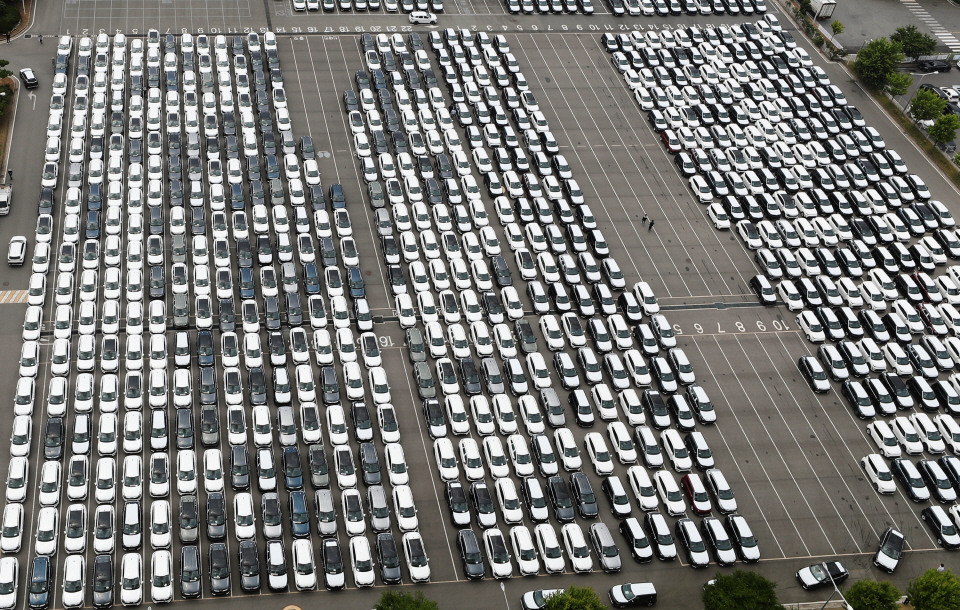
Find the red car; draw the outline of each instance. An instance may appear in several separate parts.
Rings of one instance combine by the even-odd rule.
[[[681,486],[694,513],[701,516],[712,514],[712,505],[704,485],[699,474],[691,473],[682,477],[681,482]]]
[[[661,138],[669,153],[675,154],[682,151],[682,145],[678,137],[672,129],[668,129],[660,133]]]

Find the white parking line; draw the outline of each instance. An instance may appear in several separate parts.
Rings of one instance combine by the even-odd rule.
[[[675,194],[669,187],[670,183],[661,172],[655,160],[651,158],[650,163],[663,186],[663,190],[670,193],[677,210],[679,210],[688,226],[693,226],[693,221],[688,216],[682,203],[677,200]],[[665,154],[657,143],[657,136],[646,121],[639,120],[646,133],[641,134],[635,129],[633,121],[629,122],[630,130],[638,141],[644,141],[644,135],[655,144],[656,154]],[[628,107],[624,107],[620,102],[619,97],[608,85],[605,78],[603,84],[611,94],[611,98],[625,116],[636,115],[639,119],[642,115],[631,99]],[[739,274],[738,266],[731,257],[726,245],[720,239],[721,233],[712,229],[707,222],[708,232],[715,240],[726,256],[731,268]],[[713,275],[720,279],[729,294],[737,293],[736,289],[731,289],[726,280],[725,273],[721,272],[714,261]],[[680,174],[673,163],[669,163],[672,174],[682,186],[685,192],[689,192],[686,182]],[[704,255],[710,259],[708,248],[704,243],[700,231],[693,231],[694,235]],[[577,35],[576,39],[580,44],[585,54],[591,53],[583,42],[583,35]],[[614,70],[608,62],[601,62],[600,65],[610,73]],[[616,75],[617,81],[620,86],[620,91],[625,91],[625,84],[620,76]],[[702,206],[691,197],[689,199],[695,209],[699,212]],[[590,36],[596,46],[596,50],[601,48],[595,36]],[[688,252],[688,256],[693,260],[693,255]],[[568,37],[564,37],[564,41],[569,45],[567,41]],[[704,274],[698,270],[702,279]],[[707,259],[702,263],[707,266]],[[632,158],[634,154],[628,153]],[[671,159],[667,154],[666,159]],[[604,60],[606,54],[604,51]]]
[[[831,408],[829,411],[818,395],[813,394],[814,399],[821,409],[836,433],[835,439],[840,439],[849,456],[852,464],[859,464],[859,460],[864,456],[857,457],[851,450],[849,445],[843,440],[843,436],[837,428],[833,416],[837,410]],[[867,448],[864,454],[876,452],[872,442],[864,433],[864,429],[854,417],[850,411],[842,406],[846,402],[839,394],[831,382],[831,395],[841,404],[841,408],[846,414],[848,419],[854,424],[854,428],[858,431]],[[793,354],[784,341],[783,337],[778,337],[782,348],[789,355],[791,360],[798,358],[802,355],[806,355],[802,350],[808,346],[804,335],[797,335],[795,341],[799,342],[801,346],[801,352],[799,355]],[[925,534],[929,542],[936,548],[935,540],[920,519],[917,513],[913,511],[909,511],[914,517],[920,528]],[[827,448],[824,444],[813,425],[810,423],[810,428],[813,435],[815,435],[822,448],[825,455],[829,456]],[[908,507],[911,503],[898,485],[897,488],[897,493],[903,500]],[[883,505],[890,522],[899,525],[894,517],[887,509],[886,505]],[[857,503],[859,508],[859,503],[856,499],[856,495],[851,491],[850,495]],[[803,409],[798,409],[806,420],[807,416]],[[846,477],[841,476],[841,477],[846,485]],[[859,476],[859,468],[854,470]],[[763,346],[765,353],[767,347]],[[908,541],[908,545],[913,546]],[[788,385],[787,390],[790,391]],[[837,473],[840,474],[838,468]],[[874,533],[877,533],[874,528]],[[871,523],[871,530],[873,528]]]
[[[815,467],[811,463],[806,450],[799,441],[791,424],[786,420],[780,407],[780,399],[772,395],[767,385],[762,382],[762,377],[750,355],[753,349],[748,350],[741,339],[735,335],[736,342],[743,354],[744,361],[748,362],[761,385],[769,400],[767,410],[774,409],[780,417],[786,431],[793,440],[800,454],[826,497],[855,545],[859,542],[850,530],[847,517],[838,510],[832,494],[828,491]],[[792,405],[800,405],[781,373],[777,363],[769,355],[761,340],[757,337],[756,342],[764,352],[772,368],[783,383],[792,400]],[[833,466],[839,478],[847,489],[874,535],[879,539],[879,535],[860,505],[855,495],[843,479],[838,468],[824,448],[824,452]],[[802,409],[798,409],[806,421],[806,416]],[[833,543],[828,537],[828,541],[833,549]],[[815,435],[815,430],[810,426]]]
[[[625,239],[616,224],[612,222],[609,214],[606,210],[606,205],[593,180],[586,168],[592,166],[600,169],[613,193],[612,198],[616,200],[626,215],[630,215],[610,176],[604,168],[604,164],[592,149],[593,159],[591,163],[584,163],[577,149],[573,148],[574,154],[584,169],[584,175],[592,188],[594,195],[601,204],[594,214],[598,214],[602,210],[622,246],[625,253],[637,275],[643,277],[648,274],[643,273],[640,266],[634,259]],[[582,134],[586,134],[577,117],[578,113],[571,104],[567,101],[565,93],[560,88],[559,93],[568,109],[572,115],[577,128]],[[641,245],[647,255],[647,260],[654,260],[643,241],[635,224],[631,223],[630,227],[633,231],[633,241]],[[543,52],[537,44],[535,39],[532,35],[526,37],[533,43],[547,67],[543,71],[549,74],[556,83],[556,78],[550,65],[546,60]],[[541,84],[541,90],[544,89],[540,74],[542,70],[534,70],[526,51],[525,47],[521,45],[519,51],[526,59],[534,76]],[[669,287],[663,279],[663,275],[657,265],[653,265],[651,270],[656,273],[669,296],[673,296]],[[690,290],[675,262],[671,259],[673,268],[689,294]],[[568,143],[576,141],[567,130],[561,121],[560,129]],[[552,96],[544,93],[540,97],[545,100],[554,110],[554,115],[559,116],[553,103]],[[639,198],[631,186],[630,190],[635,202]],[[584,108],[588,107],[580,94],[578,89],[578,96]],[[594,126],[599,132],[600,128],[594,119]],[[616,167],[620,170],[619,163],[615,161]],[[627,180],[621,169],[621,175]],[[659,241],[659,237],[655,238]]]

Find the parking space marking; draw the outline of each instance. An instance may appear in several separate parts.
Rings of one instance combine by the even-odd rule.
[[[650,156],[649,161],[663,186],[663,190],[670,194],[685,224],[692,227],[697,222],[704,218],[702,205],[698,203],[690,196],[686,181],[679,173],[668,155],[664,155],[662,148],[656,145],[656,157]],[[606,87],[611,94],[613,102],[625,116],[635,115],[642,127],[639,134],[632,121],[628,122],[630,129],[637,141],[642,141],[645,135],[656,144],[657,138],[626,89],[622,77],[614,72],[608,61],[598,62],[610,73],[614,74],[618,87],[615,94],[609,87],[607,78],[602,81],[602,86]],[[667,174],[675,177],[688,201],[688,207],[692,207],[696,211],[692,219],[687,214],[684,206],[676,198],[676,194],[667,185],[668,180],[659,169],[658,161],[668,161]],[[713,267],[715,276],[720,279],[729,294],[737,291],[731,289],[717,265],[708,252],[708,248],[704,243],[701,231],[693,231],[699,245],[707,259],[701,261],[705,268]],[[740,275],[741,268],[734,261],[727,247],[720,239],[721,233],[715,230],[707,223],[707,231],[716,241],[736,275]],[[574,38],[588,56],[591,52],[584,43],[583,36],[579,35]],[[599,45],[599,41],[593,35],[594,52],[601,51],[604,59],[608,59]],[[620,104],[625,92],[627,96],[627,105]],[[741,289],[746,283],[741,274]],[[569,46],[569,37],[564,37],[564,42]]]
[[[602,213],[606,215],[608,221],[637,275],[642,277],[646,275],[634,258],[616,223],[612,222],[609,211],[589,169],[599,168],[612,192],[610,199],[615,199],[629,219],[630,214],[627,210],[610,175],[604,168],[604,164],[594,151],[592,163],[585,163],[575,148],[574,154],[583,169],[583,173],[600,205],[594,214]],[[532,36],[527,36],[537,50],[545,66],[543,69],[536,69],[528,54],[524,45],[519,45],[519,52],[527,60],[527,64],[540,85],[541,96],[552,109],[554,116],[559,118],[563,115],[557,109],[544,81],[541,77],[541,73],[548,73],[553,83],[557,82],[553,69],[547,62],[543,52]],[[563,89],[557,89],[566,107],[566,114],[570,114],[578,132],[585,136],[586,132],[580,122],[577,111],[570,104]],[[630,227],[633,231],[632,239],[641,246],[648,260],[654,260],[635,225],[631,223]],[[576,135],[569,132],[564,122],[560,121],[560,131],[568,142],[578,141]],[[654,266],[651,270],[658,276],[668,295],[672,295],[658,267]],[[690,292],[674,261],[670,260],[685,289]],[[639,199],[632,187],[629,187],[635,202]],[[586,109],[586,104],[580,95],[580,101]],[[600,131],[599,127],[594,119],[594,128]],[[620,176],[629,184],[621,170]],[[620,169],[619,163],[615,161],[616,167]]]
[[[28,299],[28,290],[7,290],[5,291],[0,291],[0,304],[15,304],[26,303]]]
[[[761,414],[760,409],[744,385],[744,377],[733,364],[727,351],[721,344],[718,337],[712,337],[713,343],[719,351],[744,395],[743,405],[753,411],[756,419],[767,437],[759,442],[769,443],[774,450],[770,454],[771,458],[777,457],[784,470],[785,477],[792,481],[800,501],[794,500],[794,503],[804,505],[809,513],[809,518],[813,518],[832,554],[837,551],[812,507],[803,487],[797,477],[801,474],[794,472],[783,453],[780,449],[764,418]],[[810,550],[805,539],[801,537],[800,542],[809,554]],[[747,429],[743,428],[745,436],[749,435]],[[806,479],[808,473],[803,473],[802,478]],[[704,361],[709,363],[709,359],[704,356]],[[738,416],[737,418],[738,424],[742,425]],[[767,465],[762,467],[767,473]],[[753,446],[753,440],[747,441]],[[794,521],[794,517],[790,516],[791,521]],[[797,529],[798,536],[801,530]],[[775,491],[779,497],[779,491]]]
[[[753,464],[759,467],[770,489],[774,493],[779,504],[790,523],[797,537],[804,546],[806,553],[811,554],[804,542],[799,530],[778,490],[773,484],[773,480],[766,468],[752,439],[743,426],[736,411],[732,408],[733,402],[722,384],[717,383],[717,390],[730,408],[730,412],[741,431],[753,457]],[[769,530],[769,534],[778,547],[782,557],[788,557],[777,534],[777,530],[772,526],[768,517],[770,505],[766,503],[762,504],[751,484],[752,477],[746,476],[741,460],[737,458],[729,443],[721,425],[717,423],[715,427],[735,465],[743,482],[755,504],[758,512]],[[697,349],[702,361],[713,379],[718,380],[724,376],[715,371],[701,344],[693,340],[693,346]],[[762,505],[766,510],[761,509]]]
[[[775,410],[783,423],[783,427],[790,436],[828,501],[853,542],[857,545],[858,541],[851,531],[847,519],[838,509],[833,495],[827,489],[817,470],[811,462],[807,452],[798,439],[791,424],[786,420],[780,407],[780,398],[772,395],[769,387],[762,383],[762,387],[769,400],[769,407]],[[846,489],[851,498],[856,505],[868,526],[879,541],[879,534],[867,517],[855,495],[850,489],[823,443],[817,440]],[[780,368],[763,345],[762,341],[758,337],[755,341],[782,382],[791,399],[790,404],[800,407],[800,403],[789,386],[784,379]],[[748,363],[758,379],[762,381],[762,377],[750,353],[756,353],[752,347],[749,351],[739,337],[735,335],[735,341],[742,352],[744,361]],[[818,437],[802,408],[797,408],[813,433],[814,437]],[[828,541],[833,549],[833,543],[828,536]],[[781,394],[778,388],[777,394]]]
[[[875,448],[872,443],[865,435],[863,426],[859,425],[859,421],[855,419],[851,412],[843,404],[844,400],[836,390],[835,386],[831,382],[831,395],[837,400],[833,401],[840,404],[842,410],[846,413],[849,420],[854,423],[854,427],[859,433],[861,438],[866,446],[863,455],[875,452]],[[855,464],[859,464],[859,460],[864,456],[857,457],[852,451],[847,443],[842,440],[843,436],[837,428],[833,419],[830,415],[836,412],[835,408],[829,411],[819,396],[811,392],[815,401],[827,417],[836,433],[835,438],[840,439],[847,451],[851,460]],[[792,354],[790,349],[780,336],[779,340],[782,348],[789,356],[791,360],[798,358],[802,355],[806,355],[802,348],[807,347],[806,339],[801,335],[798,334],[797,339],[801,346],[800,354]],[[916,512],[911,510],[909,512],[914,518],[919,527],[924,533],[931,544],[936,547],[935,541],[928,530],[923,524]],[[909,506],[911,503],[904,493],[899,484],[896,488],[898,496],[902,498],[904,503]],[[903,527],[890,513],[886,506],[883,505],[889,519],[889,523],[893,524],[899,527]],[[820,443],[823,448],[825,454],[827,454],[826,445],[825,447],[811,422],[810,427],[812,432]],[[807,416],[803,409],[799,410],[807,420]],[[860,474],[859,467],[854,470],[858,475]],[[857,497],[851,492],[851,498]],[[878,501],[880,498],[879,494],[876,494]],[[763,351],[767,352],[765,346]],[[876,493],[871,488],[871,492]],[[908,541],[909,546],[913,546]]]

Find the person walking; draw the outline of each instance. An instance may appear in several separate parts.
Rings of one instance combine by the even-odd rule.
[[[654,220],[650,220],[650,223],[648,227],[648,232],[652,230],[654,227]]]
[[[43,42],[43,38],[42,34],[38,36],[39,42],[42,46]]]
[[[938,572],[942,572],[946,571],[945,565],[942,562],[937,569]]]
[[[647,222],[648,218],[646,214],[644,214],[641,221],[641,224],[645,226]]]

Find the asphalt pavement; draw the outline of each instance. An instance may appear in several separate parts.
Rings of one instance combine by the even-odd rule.
[[[793,576],[797,568],[839,556],[855,578],[889,578],[870,565],[879,535],[889,524],[905,531],[911,550],[893,579],[901,589],[920,572],[951,558],[936,545],[919,521],[919,509],[901,495],[878,497],[860,473],[859,459],[873,449],[837,392],[816,396],[807,389],[794,362],[812,350],[784,308],[759,308],[746,283],[755,272],[752,256],[732,234],[714,231],[598,44],[602,31],[740,21],[728,17],[618,18],[603,13],[592,16],[516,17],[505,14],[498,0],[468,0],[451,4],[439,25],[505,33],[567,157],[630,284],[643,279],[651,283],[702,383],[718,406],[719,422],[704,432],[760,542],[764,559],[753,568],[779,582],[782,601],[815,601],[827,594],[802,592]],[[121,30],[135,36],[149,28],[230,33],[270,28],[277,32],[295,134],[312,136],[321,154],[320,169],[325,183],[341,182],[354,206],[354,223],[373,313],[388,315],[392,309],[373,228],[339,96],[362,65],[356,32],[410,32],[404,16],[295,14],[288,0],[198,2],[182,0],[66,2],[40,4],[33,31],[47,40],[18,39],[5,51],[12,70],[33,66],[42,80],[35,97],[19,100],[10,168],[14,170],[14,212],[0,220],[0,244],[16,234],[33,235],[54,36]],[[375,328],[393,344],[383,351],[410,467],[434,582],[420,588],[443,607],[496,608],[516,605],[525,590],[581,584],[603,591],[617,583],[640,579],[656,583],[662,605],[699,608],[699,589],[717,568],[697,573],[680,562],[639,565],[626,560],[623,573],[514,578],[505,583],[506,600],[497,582],[465,583],[454,543],[456,530],[450,523],[415,393],[398,323],[387,320]],[[818,57],[817,62],[935,193],[953,209],[955,191],[839,66]],[[12,347],[0,353],[0,393],[12,395],[24,305],[2,304],[0,339]],[[368,609],[382,591],[378,588],[302,595],[335,595],[337,605]],[[25,289],[30,267],[4,269],[1,290]],[[276,609],[310,604],[301,594],[270,594]],[[204,599],[203,604],[263,604],[268,593],[248,599],[237,590],[231,600]],[[8,433],[13,414],[0,418],[0,439]],[[657,221],[653,232],[639,223],[643,214]],[[901,2],[882,0],[884,10],[901,11]],[[922,82],[950,82],[955,71]],[[1,455],[0,472],[9,459]]]

